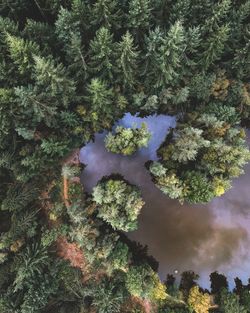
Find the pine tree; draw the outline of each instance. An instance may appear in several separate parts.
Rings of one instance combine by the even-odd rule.
[[[152,21],[152,17],[151,12],[152,11],[151,0],[131,0],[129,3],[128,24],[129,27],[133,29],[137,32],[139,30],[143,30],[148,29]]]
[[[230,28],[228,25],[224,25],[220,27],[210,35],[204,45],[205,50],[200,61],[202,65],[207,70],[209,66],[219,59],[223,53],[225,48],[225,44],[228,39],[230,30]]]
[[[93,111],[105,110],[109,110],[109,109],[112,104],[112,98],[113,94],[111,89],[108,88],[106,83],[101,81],[102,80],[95,78],[97,79],[92,79],[90,83],[87,87],[87,93],[86,100]]]
[[[2,210],[15,211],[20,211],[33,201],[35,200],[38,195],[38,189],[28,184],[26,185],[22,185],[18,184],[10,187],[8,190],[6,197],[2,202],[1,207]]]
[[[59,106],[63,105],[63,106],[67,107],[74,95],[75,89],[75,82],[71,79],[67,77],[67,71],[61,63],[57,64],[55,62],[52,58],[46,59],[38,56],[34,56],[35,64],[35,69],[34,74],[36,81],[36,87],[43,89],[43,92],[45,99],[51,97],[51,103],[55,103]]]
[[[134,45],[132,36],[128,31],[122,38],[121,42],[117,44],[116,49],[116,54],[117,58],[116,62],[117,64],[116,73],[119,78],[120,78],[122,86],[124,87],[129,86],[129,87],[133,87],[137,81],[138,73],[138,69],[139,53]]]
[[[118,290],[117,286],[113,284],[113,282],[104,281],[96,287],[93,291],[93,296],[94,296],[92,304],[98,311],[100,313],[107,313],[105,312],[113,313],[120,312],[122,302],[124,301],[122,292]]]
[[[105,138],[105,146],[108,151],[115,153],[121,153],[125,155],[130,155],[134,153],[139,149],[147,146],[149,141],[151,137],[151,135],[147,128],[147,126],[144,122],[141,127],[142,128],[125,128],[121,126],[117,126],[115,130],[115,134],[109,133]]]
[[[250,30],[246,28],[246,30],[244,34],[244,46],[240,47],[237,47],[232,64],[234,69],[235,69],[237,74],[236,74],[240,79],[244,79],[248,77],[249,76],[250,68]]]
[[[113,0],[97,0],[94,4],[90,11],[91,17],[91,24],[96,27],[94,28],[98,28],[101,26],[108,28],[119,28],[121,20],[121,12],[118,5],[117,1]]]
[[[30,19],[28,19],[25,25],[25,27],[22,33],[24,37],[25,38],[30,41],[33,41],[38,44],[44,55],[51,54],[53,53],[53,46],[57,41],[57,39],[53,27],[47,23],[38,22],[34,20]]]
[[[103,181],[100,181],[94,189],[93,192],[93,199],[97,204],[98,216],[112,226],[113,229],[118,230],[128,231],[135,230],[137,226],[137,218],[144,203],[142,200],[140,193],[137,187],[129,184],[122,179],[117,179],[107,178]]]
[[[216,30],[224,24],[225,24],[224,21],[230,10],[232,2],[231,0],[223,0],[214,5],[213,7],[213,11],[210,18],[207,18],[203,27],[204,34],[206,32],[211,33]]]
[[[9,48],[10,55],[13,61],[17,66],[20,73],[23,74],[28,75],[31,73],[34,63],[33,59],[33,55],[38,55],[40,51],[39,50],[39,46],[35,43],[31,41],[25,41],[24,39],[13,36],[7,33],[6,36],[6,41]]]
[[[182,22],[186,21],[188,17],[191,7],[191,0],[178,0],[173,3],[173,6],[170,11],[170,20],[173,25],[177,20],[182,20]]]
[[[89,66],[94,75],[98,75],[99,79],[108,79],[112,81],[113,77],[113,73],[114,55],[115,46],[113,42],[113,36],[109,30],[105,27],[101,27],[96,33],[95,37],[90,43],[90,57]]]
[[[185,48],[185,40],[184,31],[183,27],[180,22],[176,22],[169,30],[167,36],[163,36],[163,35],[158,28],[153,32],[150,33],[147,39],[147,49],[148,51],[146,56],[150,65],[148,78],[147,85],[152,85],[152,81],[155,88],[163,87],[176,81],[180,75],[180,70],[179,70],[183,56]]]

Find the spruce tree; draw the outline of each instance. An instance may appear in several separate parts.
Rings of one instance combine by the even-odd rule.
[[[39,46],[35,43],[31,41],[25,41],[24,39],[13,36],[7,33],[6,36],[6,41],[9,48],[10,56],[13,61],[17,66],[20,73],[20,74],[25,75],[30,75],[31,71],[33,67],[33,55],[38,55],[40,51],[39,50]]]
[[[128,87],[132,87],[137,83],[138,75],[138,71],[139,53],[133,42],[133,38],[131,34],[128,32],[122,37],[122,41],[117,44],[116,47],[116,73],[123,87],[130,86]]]
[[[65,68],[61,63],[57,64],[55,62],[52,58],[46,59],[38,56],[34,56],[35,64],[34,76],[36,81],[36,87],[40,88],[41,92],[40,96],[43,95],[45,99],[51,98],[50,102],[59,105],[57,106],[62,106],[67,107],[70,103],[71,100],[74,95],[75,89],[75,83],[72,79],[68,77],[67,72]]]
[[[115,46],[113,42],[113,36],[109,30],[105,27],[101,27],[96,33],[95,37],[90,43],[90,57],[89,66],[93,74],[98,76],[101,79],[106,79],[113,80],[113,74],[114,54]]]
[[[147,39],[147,48],[146,61],[149,65],[147,71],[148,75],[147,80],[147,85],[149,86],[153,84],[155,88],[164,87],[167,85],[175,83],[180,75],[181,75],[180,70],[181,62],[183,58],[185,47],[185,36],[183,27],[180,22],[176,22],[169,30],[167,35],[165,37],[158,28],[154,31],[150,33]],[[156,72],[158,73],[156,76]]]
[[[224,51],[226,41],[227,41],[229,36],[230,28],[228,25],[224,25],[220,27],[209,36],[205,44],[204,45],[205,50],[202,56],[201,61],[202,67],[204,67],[204,69],[208,69],[209,66],[219,59]]]
[[[121,21],[121,12],[119,8],[119,6],[116,0],[97,0],[93,5],[91,8],[90,15],[91,24],[97,29],[102,26],[108,28],[119,28]]]
[[[93,191],[93,199],[97,204],[98,216],[109,224],[115,229],[119,230],[128,231],[135,230],[137,227],[137,218],[144,203],[142,200],[139,190],[136,186],[131,185],[125,181],[121,178],[114,179],[110,178],[105,178],[105,180],[99,182]]]
[[[106,82],[96,78],[91,80],[91,81],[87,86],[86,95],[85,99],[87,106],[88,111],[89,109],[89,114],[83,116],[85,120],[91,122],[95,131],[99,131],[103,127],[107,128],[111,127],[111,121],[113,120],[116,109],[115,104],[114,93],[113,89],[109,88]]]
[[[151,0],[130,0],[129,3],[128,24],[128,26],[134,30],[136,32],[139,30],[143,30],[148,29],[152,21],[152,17],[151,13],[152,9]]]

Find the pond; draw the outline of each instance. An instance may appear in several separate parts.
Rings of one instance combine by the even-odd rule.
[[[128,113],[117,123],[130,128],[135,124],[139,126],[142,122],[146,122],[149,129],[152,133],[152,137],[147,148],[142,149],[132,156],[125,156],[109,153],[104,147],[104,138],[107,132],[95,135],[95,140],[82,148],[80,156],[82,162],[87,165],[82,175],[82,181],[86,191],[91,192],[96,183],[104,176],[113,173],[120,173],[130,182],[137,185],[141,188],[145,204],[139,217],[139,226],[137,231],[128,233],[128,237],[148,246],[150,254],[154,256],[159,263],[159,274],[161,279],[165,279],[167,273],[173,274],[176,269],[180,273],[186,270],[193,270],[200,275],[200,284],[204,287],[209,287],[209,274],[216,270],[227,275],[231,287],[233,284],[233,278],[238,276],[246,283],[250,273],[250,251],[249,247],[250,241],[250,164],[245,167],[245,174],[233,181],[233,188],[222,197],[214,199],[209,205],[182,205],[166,196],[158,189],[154,185],[149,174],[143,164],[148,160],[157,160],[156,150],[165,138],[169,128],[175,126],[175,118],[162,115],[139,118]]]

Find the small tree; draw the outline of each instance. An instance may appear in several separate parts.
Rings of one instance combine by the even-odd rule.
[[[142,123],[142,127],[140,128],[125,128],[121,126],[118,126],[115,131],[115,134],[110,133],[106,136],[105,141],[105,147],[106,147],[108,151],[115,153],[120,153],[126,155],[130,155],[136,152],[136,150],[147,146],[151,136],[150,132],[149,132],[145,123]]]
[[[226,289],[222,289],[221,292],[220,302],[221,302],[220,308],[222,309],[222,312],[229,313],[239,313],[237,312],[243,313],[247,313],[248,311],[249,310],[242,305],[241,306],[239,296],[233,293],[229,293]]]
[[[128,271],[126,277],[126,286],[130,294],[137,297],[153,300],[153,301],[158,300],[164,300],[166,297],[166,289],[164,285],[160,281],[155,272],[146,264],[143,264],[138,266],[131,266]]]
[[[188,303],[191,308],[197,313],[207,313],[209,312],[210,304],[210,298],[209,294],[205,293],[204,295],[202,292],[201,293],[198,286],[194,286],[190,291],[188,299]]]
[[[129,184],[125,180],[121,178],[113,179],[110,177],[99,182],[93,191],[93,199],[97,204],[98,216],[111,225],[115,229],[119,230],[128,231],[135,230],[137,227],[137,218],[144,203],[142,199],[139,191],[137,187]]]

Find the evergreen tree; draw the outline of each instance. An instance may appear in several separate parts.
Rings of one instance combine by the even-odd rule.
[[[155,88],[164,87],[167,85],[172,84],[177,81],[180,75],[179,69],[185,48],[185,42],[184,31],[183,27],[180,22],[176,22],[170,29],[167,36],[163,36],[163,35],[158,28],[153,32],[150,33],[147,39],[148,47],[148,51],[146,55],[148,64],[149,63],[147,84],[149,87],[153,82]],[[158,75],[154,75],[157,71]]]
[[[212,64],[219,59],[224,51],[226,41],[228,40],[230,29],[228,25],[224,25],[220,27],[208,37],[207,41],[205,45],[205,50],[202,57],[201,62],[205,69],[206,69]]]
[[[20,73],[20,74],[24,75],[28,75],[30,74],[33,67],[34,62],[33,61],[33,55],[38,55],[39,53],[39,46],[35,43],[31,41],[25,41],[24,39],[13,36],[7,33],[6,36],[6,41],[9,48],[10,55],[13,61],[17,66]]]
[[[62,64],[56,64],[52,58],[47,60],[40,57],[36,56],[34,57],[35,63],[35,73],[34,73],[37,83],[36,85],[42,88],[44,92],[52,98],[53,98],[54,102],[58,103],[58,107],[60,105],[67,107],[69,105],[70,101],[74,95],[75,89],[75,82],[71,79],[67,77],[67,72],[65,68],[64,68]]]
[[[96,36],[90,43],[90,60],[89,65],[94,75],[98,75],[101,79],[106,79],[113,80],[113,74],[114,68],[113,70],[114,58],[114,50],[115,46],[113,42],[113,36],[107,28],[103,27],[96,32]]]
[[[111,225],[115,229],[126,231],[135,230],[137,226],[137,218],[144,203],[140,195],[138,188],[134,186],[129,184],[125,181],[121,179],[117,179],[107,178],[97,184],[93,191],[93,199],[97,204],[98,212],[98,216]]]
[[[138,73],[138,65],[139,53],[134,45],[132,35],[128,32],[122,37],[122,41],[116,45],[116,72],[123,87],[130,86],[128,87],[133,87],[137,83]]]
[[[113,0],[97,0],[93,5],[91,9],[91,24],[95,26],[95,28],[97,28],[101,26],[108,28],[112,27],[115,28],[119,28],[121,21],[121,12],[118,5],[117,1]]]
[[[241,305],[238,296],[232,293],[228,293],[224,288],[221,292],[221,304],[220,309],[221,307],[222,312],[229,313],[239,313],[237,312],[243,313],[247,313],[248,311],[248,309]]]
[[[114,93],[112,89],[107,86],[106,82],[100,80],[96,78],[91,80],[87,87],[87,92],[86,101],[90,112],[90,116],[86,116],[86,119],[92,122],[95,130],[96,131],[100,130],[102,126],[103,127],[107,128],[111,126],[111,122],[113,119],[115,110],[114,103]],[[102,117],[102,120],[99,119]]]
[[[130,0],[129,3],[128,24],[128,26],[135,30],[135,31],[148,29],[152,21],[152,15],[151,13],[152,9],[151,0]]]
[[[121,153],[125,155],[130,155],[137,151],[136,150],[147,146],[149,141],[151,137],[151,135],[147,129],[147,127],[145,123],[143,123],[141,127],[142,128],[135,128],[133,129],[129,128],[125,128],[121,126],[118,126],[115,131],[115,135],[112,135],[112,133],[110,133],[106,136],[105,141],[105,146],[108,151],[115,153]]]

